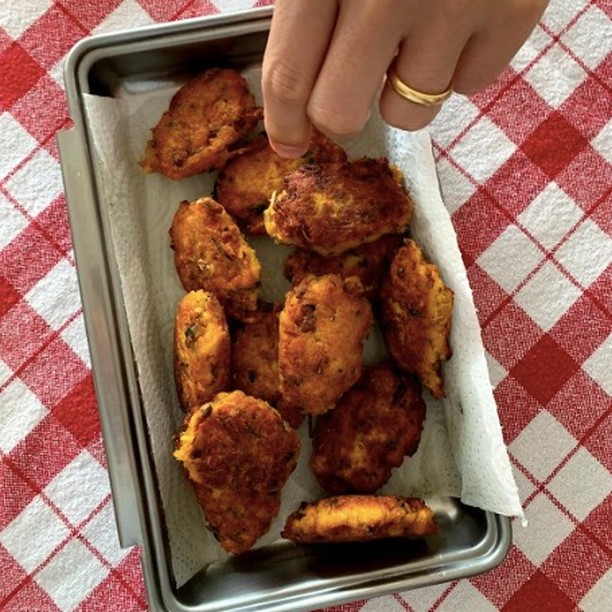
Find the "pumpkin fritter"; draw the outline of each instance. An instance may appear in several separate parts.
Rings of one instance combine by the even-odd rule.
[[[230,379],[230,337],[224,311],[214,294],[200,290],[185,294],[179,302],[176,311],[174,335],[174,372],[177,391],[181,407],[187,412],[213,398],[216,393],[226,388]]]
[[[365,295],[369,298],[376,298],[384,271],[388,266],[397,249],[403,244],[403,237],[399,234],[386,234],[373,242],[360,245],[340,255],[325,257],[308,249],[298,248],[287,258],[284,268],[285,277],[294,284],[300,282],[307,274],[314,274],[319,276],[329,273],[334,273],[345,279],[351,276],[358,276],[363,286]]]
[[[395,256],[381,286],[380,297],[380,318],[381,328],[388,350],[396,362],[403,370],[417,374],[425,386],[435,398],[445,397],[441,368],[442,361],[450,359],[452,352],[449,341],[451,328],[454,292],[444,284],[436,266],[426,260],[419,246],[412,240],[408,239]]]
[[[272,196],[270,206],[264,211],[264,220],[267,233],[278,242],[313,250],[324,256],[337,255],[390,233],[402,233],[407,229],[412,217],[413,203],[404,191],[398,171],[393,170],[386,159],[361,158],[353,161],[304,166],[294,171],[285,178],[283,191]]]
[[[407,538],[436,534],[437,528],[432,510],[421,500],[397,496],[342,495],[322,499],[311,503],[302,503],[299,509],[289,516],[281,533],[282,537],[298,543],[325,543],[356,542],[387,538]]]
[[[280,389],[280,377],[278,363],[278,350],[279,306],[267,305],[261,308],[255,320],[240,326],[233,331],[231,342],[231,369],[234,388],[241,390],[247,394],[265,400],[279,411],[285,420],[294,428],[298,428],[303,420],[303,415],[298,407],[287,405],[283,402]]]
[[[220,393],[210,402],[195,410],[186,420],[173,456],[183,464],[211,530],[224,549],[235,554],[248,550],[268,531],[272,520],[279,511],[282,488],[295,468],[300,447],[299,438],[275,409],[262,400],[248,396],[239,390],[228,393]]]
[[[253,249],[248,243],[231,217],[220,204],[208,196],[191,202],[182,201],[174,217],[170,230],[171,246],[174,251],[175,266],[182,285],[186,291],[202,289],[215,293],[227,311],[228,315],[239,320],[248,320],[257,307],[261,278],[261,266]]]
[[[361,296],[363,289],[358,278],[354,277],[343,280],[338,275],[329,274],[320,277],[312,276],[307,277],[287,293],[284,306],[279,319],[279,367],[283,400],[290,405],[299,406],[304,413],[319,414],[332,408],[343,393],[353,385],[361,375],[362,365],[363,342],[369,332],[373,322],[372,310],[369,301]]]
[[[268,206],[271,193],[282,190],[285,176],[307,163],[325,163],[347,160],[345,151],[317,130],[313,130],[310,147],[305,155],[296,159],[283,158],[276,154],[269,145],[268,136],[262,136],[255,140],[240,153],[227,162],[220,172],[215,183],[214,196],[236,220],[245,231],[251,234],[266,234],[262,213]]]
[[[221,168],[227,160],[240,151],[240,142],[262,117],[262,109],[256,107],[254,98],[244,78],[235,70],[214,68],[206,71],[185,83],[172,97],[168,109],[154,128],[140,165],[147,172],[158,172],[174,180],[185,178],[202,172]]]
[[[416,378],[400,376],[389,362],[366,367],[359,381],[343,395],[333,410],[318,417],[315,426],[310,466],[319,484],[330,493],[373,493],[385,484],[391,476],[392,469],[401,465],[405,456],[413,455],[418,447],[425,417],[426,407],[421,395],[421,386]]]

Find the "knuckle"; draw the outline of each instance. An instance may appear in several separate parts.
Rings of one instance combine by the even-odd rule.
[[[299,67],[281,59],[278,59],[267,64],[264,69],[262,77],[262,87],[264,98],[273,98],[281,103],[293,106],[304,106],[308,98],[310,90],[308,79],[307,80]]]

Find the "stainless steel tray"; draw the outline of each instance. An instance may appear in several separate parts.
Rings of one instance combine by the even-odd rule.
[[[236,610],[305,610],[475,575],[499,565],[512,542],[509,518],[466,506],[451,497],[431,500],[440,528],[439,534],[407,545],[402,540],[355,545],[300,547],[283,540],[228,560],[209,565],[178,589],[174,584],[153,462],[148,448],[147,431],[117,267],[113,261],[108,216],[97,189],[83,97],[84,93],[110,97],[143,96],[159,83],[221,63],[238,68],[261,60],[270,23],[271,9],[263,8],[241,14],[197,19],[86,39],[77,44],[70,54],[65,67],[66,93],[74,126],[58,135],[77,269],[121,546],[141,546],[143,571],[151,609],[207,611]]]

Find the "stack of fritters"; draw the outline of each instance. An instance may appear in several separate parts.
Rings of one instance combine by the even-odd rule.
[[[384,159],[348,159],[344,150],[314,129],[308,154],[296,160],[282,159],[270,149],[266,136],[250,133],[261,115],[242,77],[232,70],[211,69],[178,91],[154,132],[141,165],[175,179],[220,168],[212,195],[179,203],[170,231],[177,273],[187,294],[178,305],[175,326],[175,375],[180,403],[186,413],[175,456],[182,462],[212,531],[225,549],[235,553],[249,549],[268,529],[278,510],[281,489],[294,468],[300,444],[294,431],[307,414],[314,431],[310,467],[322,487],[334,496],[303,507],[288,518],[282,536],[300,542],[341,541],[428,534],[436,530],[432,512],[421,501],[376,494],[399,465],[418,448],[425,415],[421,383],[436,397],[444,396],[441,362],[450,357],[449,339],[453,294],[444,284],[435,265],[428,262],[415,241],[407,238],[414,205],[404,190],[402,175]],[[281,304],[267,304],[260,299],[261,265],[247,237],[267,233],[274,242],[296,247],[282,270],[292,285]],[[389,353],[379,364],[364,365],[363,344],[378,321]]]

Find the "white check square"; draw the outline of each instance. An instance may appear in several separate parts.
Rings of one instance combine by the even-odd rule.
[[[72,611],[84,600],[88,597],[92,590],[100,584],[109,573],[109,569],[103,565],[87,547],[77,540],[70,540],[34,578],[35,582],[45,591],[62,611]]]
[[[574,528],[574,524],[544,494],[538,494],[525,509],[525,514],[528,522],[527,526],[515,529],[513,533],[513,542],[533,564],[539,567],[558,546],[570,535]]]
[[[29,214],[35,217],[48,207],[64,191],[59,162],[44,149],[40,149],[17,171],[6,181],[6,189],[16,201],[27,210]]]
[[[548,250],[556,246],[572,227],[574,227],[583,216],[583,212],[569,196],[555,183],[551,181],[523,212],[519,214],[517,218],[523,227]]]
[[[0,542],[23,568],[29,573],[33,572],[39,565],[43,563],[69,534],[69,530],[54,511],[53,511],[39,495],[33,499],[12,522],[0,532]]]
[[[110,493],[110,487],[106,471],[88,451],[83,451],[50,482],[45,489],[45,493],[73,525],[77,525],[99,506]]]
[[[581,295],[581,291],[551,262],[546,262],[515,295],[515,302],[545,331],[549,331],[569,309]]]
[[[588,218],[579,226],[559,248],[555,254],[556,259],[584,288],[589,287],[612,262],[612,238],[605,233],[597,224]]]
[[[483,184],[508,160],[517,149],[516,145],[487,117],[483,116],[477,123],[452,146],[449,152],[459,165],[467,171],[478,183]]]
[[[47,11],[53,4],[53,0],[29,0],[26,2],[14,2],[6,1],[2,3],[2,10],[0,10],[0,25],[13,39],[17,39]]]
[[[605,390],[610,395],[612,395],[612,333],[606,339],[585,361],[582,366],[583,370]]]
[[[528,470],[538,481],[544,481],[576,445],[576,441],[568,431],[546,410],[542,410],[530,422],[509,446],[509,450],[516,460]]]
[[[75,313],[81,308],[81,302],[75,267],[63,258],[29,291],[25,298],[30,305],[48,324],[52,329],[57,330]]]
[[[583,521],[612,491],[612,474],[584,448],[580,447],[577,451],[559,471],[549,483],[548,489],[579,521]]]
[[[20,443],[44,418],[48,412],[47,408],[42,404],[38,398],[19,378],[14,378],[0,393],[0,413],[2,417],[2,427],[0,427],[0,450],[7,453]]]
[[[511,225],[480,255],[477,261],[480,267],[508,293],[513,292],[543,259],[544,255],[531,240],[518,227]]]

